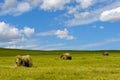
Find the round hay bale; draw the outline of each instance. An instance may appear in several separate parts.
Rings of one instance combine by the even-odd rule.
[[[108,52],[104,52],[103,55],[104,56],[109,56],[109,53]]]
[[[20,56],[16,56],[15,61],[16,66],[21,66],[28,67],[32,67],[32,57],[31,59],[30,55],[26,55],[22,56],[18,55]]]
[[[72,60],[72,56],[68,53],[65,53],[61,55],[60,58],[60,59],[65,60]]]

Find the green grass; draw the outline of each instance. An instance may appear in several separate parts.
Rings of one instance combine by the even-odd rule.
[[[59,51],[47,51],[21,50],[2,49],[0,49],[0,80],[120,80],[120,51],[111,50],[107,52],[111,53],[110,54],[110,56],[104,56],[101,54],[105,51],[69,51],[65,50]],[[15,68],[14,60],[16,55],[26,55],[24,54],[28,54],[32,56],[33,62],[34,67],[28,68],[23,67],[19,67]],[[73,60],[60,60],[59,58],[60,54],[65,53],[63,52],[68,52],[72,54]]]

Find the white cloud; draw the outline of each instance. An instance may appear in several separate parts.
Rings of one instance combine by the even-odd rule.
[[[71,2],[71,0],[20,0],[22,1],[14,0],[5,0],[5,1],[0,3],[0,15],[6,15],[7,14],[16,16],[21,15],[21,14],[29,11],[35,8],[40,8],[42,10],[49,10],[47,11],[51,10],[50,11],[62,10],[66,8],[65,6],[67,6],[65,5]]]
[[[79,8],[80,10],[80,6],[79,5],[74,7],[71,6],[67,7],[68,12],[67,10],[68,15],[69,14],[73,14],[76,13]]]
[[[23,35],[27,35],[28,37],[32,36],[33,32],[34,34],[34,29],[32,28],[26,27],[22,30],[19,29],[4,22],[0,22],[0,43],[8,43],[13,44],[14,43],[23,42],[25,40],[25,36]]]
[[[97,12],[99,8],[99,11],[101,8],[101,10],[99,14],[100,16],[101,11],[103,11],[109,9],[114,8],[119,6],[120,2],[119,0],[115,0],[116,1],[112,2],[113,0],[109,1],[103,0],[97,1],[99,0],[4,0],[4,2],[1,2],[0,5],[0,15],[8,15],[6,14],[17,16],[29,11],[36,8],[40,8],[40,10],[53,11],[60,10],[64,10],[68,13],[74,15],[74,13],[76,14],[80,14],[84,12],[88,12],[91,14],[88,16],[94,16],[92,15],[96,16],[93,18],[95,20],[90,19],[93,21],[91,21],[87,19],[86,22],[86,23],[90,23],[95,21],[99,19],[97,19],[95,18],[98,13],[95,13],[95,11]],[[94,8],[93,6],[94,11],[89,11],[92,9],[90,8],[93,4],[94,7],[94,4],[104,3],[108,3],[111,2],[109,6],[108,4],[107,6],[107,9],[102,9],[105,8],[106,8],[106,5],[102,7],[100,7]],[[82,23],[80,24],[84,24],[84,22],[79,21],[77,21]],[[76,22],[77,25],[77,22],[73,20],[71,21]]]
[[[102,6],[104,5],[97,7],[99,6],[97,6],[92,9],[91,8],[91,7],[86,8],[88,9],[81,9],[80,5],[72,6],[71,8],[71,6],[67,8],[68,12],[64,14],[61,18],[62,18],[60,22],[62,22],[62,24],[65,24],[67,26],[72,26],[70,27],[75,26],[77,26],[87,24],[89,24],[97,21],[100,20],[100,16],[103,11],[104,11],[118,7],[119,7],[120,3],[120,1],[119,0],[113,1],[115,2],[111,1],[101,0],[103,1],[94,1],[96,2],[92,3],[93,6],[93,4],[102,3],[106,3],[107,5]],[[61,17],[57,18],[60,19],[60,18]],[[77,18],[76,16],[77,14]],[[64,18],[64,22],[63,20]]]
[[[49,32],[45,32],[37,34],[39,36],[53,36],[54,35],[61,39],[71,40],[75,38],[74,37],[70,35],[69,34],[68,30],[66,28],[63,30],[54,30]]]
[[[46,10],[60,10],[64,9],[65,5],[66,4],[70,2],[70,0],[42,0],[42,4],[40,6],[41,9]]]
[[[5,0],[5,2],[3,3],[1,3],[0,10],[1,14],[0,12],[0,15],[7,15],[5,14],[16,15],[14,16],[19,15],[20,15],[25,12],[30,11],[32,8],[30,4],[30,3],[22,1],[23,2],[19,2],[16,0]]]
[[[31,8],[29,3],[25,2],[22,2],[18,4],[17,9],[19,12],[25,12],[30,10]]]
[[[92,0],[76,0],[76,2],[80,3],[82,8],[86,8],[92,5],[94,1]]]
[[[64,22],[61,24],[65,24],[67,26],[75,26],[87,24],[97,21],[101,19],[103,21],[116,21],[120,20],[119,14],[120,12],[120,7],[119,9],[120,1],[118,0],[114,0],[116,1],[111,0],[109,1],[103,0],[97,1],[99,0],[5,0],[5,1],[0,3],[0,15],[7,15],[7,14],[16,16],[19,15],[20,15],[31,10],[35,8],[40,8],[40,10],[53,11],[59,10],[63,10],[67,13],[62,13],[68,16],[66,17],[65,15],[61,22],[59,23]],[[101,3],[105,3],[105,5],[100,5],[99,7],[95,5],[98,4],[103,4]],[[110,13],[106,13],[106,11],[108,12]],[[61,19],[59,18],[58,18],[59,20]],[[101,14],[101,18],[100,16]],[[116,8],[117,7],[119,8]],[[117,9],[114,9],[115,8]],[[113,10],[110,10],[111,9]],[[112,15],[114,16],[111,16]],[[106,16],[108,17],[105,17]]]
[[[2,2],[0,6],[1,12],[0,10],[0,15],[5,15],[9,13],[12,13],[10,12],[15,10],[14,9],[17,5],[17,1],[15,0],[5,0],[3,4]]]
[[[65,30],[57,30],[55,33],[56,36],[61,39],[65,39],[70,40],[74,39],[74,37],[69,35],[69,33],[67,29],[63,29]]]
[[[17,42],[25,40],[24,39],[24,37],[22,35],[20,30],[19,29],[9,25],[9,24],[4,23],[6,22],[0,22],[0,43],[5,42]]]
[[[15,0],[4,0],[4,4],[2,4],[4,8],[11,8],[16,6],[17,5],[17,1]]]
[[[34,28],[24,27],[24,30],[23,31],[26,36],[31,37],[34,33],[35,32]]]
[[[100,17],[100,20],[103,21],[108,21],[112,22],[116,21],[120,21],[120,7],[116,8],[110,10],[107,10],[103,12],[102,13]]]

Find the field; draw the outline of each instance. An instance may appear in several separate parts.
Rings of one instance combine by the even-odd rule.
[[[108,56],[104,56],[101,54],[105,51],[67,51],[44,51],[24,50],[4,49],[0,49],[0,80],[120,80],[120,51],[108,51],[110,55]],[[34,67],[29,68],[23,67],[17,67],[16,69],[14,61],[16,55],[26,55],[24,54],[28,54],[32,56],[33,62]],[[59,58],[60,54],[65,53],[63,52],[68,52],[72,55],[73,59],[71,60],[60,60]]]

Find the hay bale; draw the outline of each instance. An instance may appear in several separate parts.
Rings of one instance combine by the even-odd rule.
[[[32,57],[31,59],[30,55],[26,55],[22,56],[16,56],[15,61],[16,66],[21,66],[28,67],[32,67]]]
[[[72,60],[72,56],[68,53],[65,53],[61,55],[60,58],[60,59],[65,60]]]
[[[109,56],[109,53],[108,52],[104,52],[103,55],[104,56]]]

